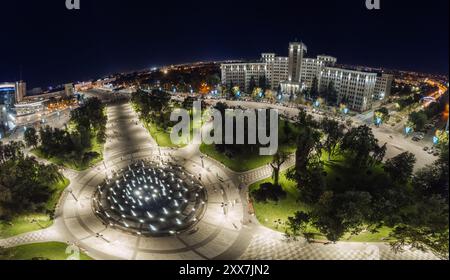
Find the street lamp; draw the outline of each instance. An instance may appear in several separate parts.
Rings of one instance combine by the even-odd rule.
[[[201,155],[200,158],[201,158],[202,168],[204,168],[204,162],[203,158],[204,160],[204,155]]]
[[[74,194],[72,189],[67,190],[69,191],[69,192],[75,200],[77,203],[78,201],[78,200],[76,196]]]

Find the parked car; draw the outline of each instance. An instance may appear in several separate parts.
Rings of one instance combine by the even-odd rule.
[[[429,149],[429,147],[424,147],[423,149],[424,151],[428,151]]]

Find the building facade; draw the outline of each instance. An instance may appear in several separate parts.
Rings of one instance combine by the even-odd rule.
[[[267,68],[267,64],[262,62],[252,62],[248,63],[221,64],[222,83],[226,86],[232,85],[233,86],[239,86],[241,90],[246,91],[248,89],[252,79],[254,79],[255,83],[259,86],[260,78],[264,78],[268,81]]]
[[[16,103],[22,102],[26,94],[26,83],[22,81],[12,83],[1,83],[0,86],[0,132],[4,135],[7,131],[12,130],[15,126],[16,118],[15,107],[14,109]]]
[[[337,61],[337,59],[331,56],[320,55],[315,58],[304,58],[302,63],[301,74],[301,82],[303,88],[311,88],[314,78],[318,79],[321,72],[325,67],[330,66],[334,66]]]
[[[346,104],[349,109],[362,112],[372,108],[373,94],[377,77],[377,73],[371,73],[340,68],[330,67],[325,67],[321,72],[318,79],[319,91],[325,90],[332,81],[338,94],[338,103],[343,102]]]
[[[375,100],[382,100],[390,96],[391,92],[392,86],[394,79],[393,75],[389,74],[382,73],[377,76],[377,80],[375,86],[373,98]]]
[[[287,80],[289,71],[289,62],[288,57],[283,57],[277,56],[272,53],[262,53],[262,60],[267,66],[266,75],[267,73],[267,80],[270,85],[272,89],[277,89],[283,81]]]
[[[327,55],[319,55],[315,58],[306,58],[307,48],[305,44],[301,42],[290,42],[288,51],[289,57],[280,57],[273,53],[263,53],[259,62],[240,63],[227,63],[221,65],[222,75],[222,84],[226,86],[233,85],[238,86],[245,92],[249,87],[252,76],[259,87],[259,79],[264,76],[273,90],[280,88],[284,94],[298,94],[311,88],[315,78],[320,91],[326,89],[331,81],[333,82],[338,93],[338,101],[345,100],[349,108],[356,111],[364,111],[372,108],[372,100],[381,100],[390,95],[393,79],[392,75],[375,73],[336,67],[337,58]]]

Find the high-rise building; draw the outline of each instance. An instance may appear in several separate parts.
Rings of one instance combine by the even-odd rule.
[[[265,77],[267,80],[267,67],[266,63],[258,62],[253,62],[251,63],[242,63],[222,64],[221,67],[222,79],[222,83],[226,86],[232,85],[233,86],[239,86],[242,91],[247,91],[248,88],[252,79],[254,80],[256,85],[259,85],[260,78]]]
[[[328,86],[332,82],[338,94],[338,102],[345,102],[349,109],[357,111],[365,111],[372,108],[373,94],[377,78],[377,74],[340,68],[330,67],[325,67],[321,72],[318,81],[319,87],[319,91],[324,91]]]
[[[5,132],[10,130],[14,128],[15,124],[14,104],[16,103],[16,97],[22,93],[18,93],[18,83],[1,83],[0,86],[0,133],[5,134]]]
[[[23,99],[26,95],[26,83],[22,81],[15,83],[15,103],[19,103],[23,101]]]
[[[272,53],[262,53],[262,60],[267,66],[267,79],[272,89],[278,89],[281,82],[287,80],[288,76],[289,66],[289,62],[288,57],[283,57],[277,56]]]
[[[382,100],[390,96],[392,87],[392,84],[394,79],[393,75],[389,74],[382,73],[377,76],[377,80],[375,86],[373,98],[375,100]]]
[[[74,94],[74,85],[71,83],[69,83],[64,85],[64,90],[66,97],[72,97]]]
[[[320,55],[315,58],[304,58],[302,63],[301,74],[301,82],[303,88],[310,88],[315,77],[318,79],[321,72],[326,66],[334,66],[337,60],[337,59],[331,56]]]
[[[341,68],[335,66],[337,60],[335,57],[326,55],[319,55],[315,58],[308,58],[304,57],[307,51],[306,45],[301,42],[294,42],[289,44],[289,57],[280,57],[273,53],[263,53],[259,62],[240,63],[232,63],[222,64],[222,83],[228,87],[230,84],[239,86],[245,93],[248,88],[252,77],[258,86],[260,77],[265,77],[272,89],[276,89],[280,86],[282,92],[286,94],[298,94],[305,90],[310,89],[315,78],[317,79],[317,85],[321,91],[325,90],[328,86],[330,82],[333,82],[338,93],[339,101],[346,100],[350,109],[358,111],[364,111],[371,108],[373,99],[380,100],[389,96],[393,78],[392,75],[375,73]]]
[[[289,46],[289,55],[288,78],[288,82],[296,83],[300,83],[302,63],[303,62],[303,58],[307,51],[307,49],[306,45],[300,42],[291,42]]]

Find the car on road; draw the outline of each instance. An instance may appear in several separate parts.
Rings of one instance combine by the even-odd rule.
[[[429,149],[429,147],[424,147],[423,149],[424,151],[428,151]]]
[[[413,139],[412,140],[416,142],[420,141],[422,139],[420,139],[416,136],[415,136],[411,138]]]

